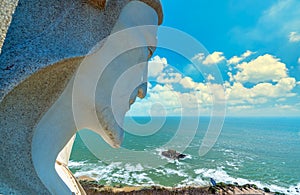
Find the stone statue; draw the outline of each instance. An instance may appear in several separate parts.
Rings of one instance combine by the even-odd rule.
[[[97,127],[93,124],[83,124],[79,128],[75,123],[72,111],[72,94],[73,84],[77,69],[84,59],[93,57],[93,52],[101,51],[101,43],[100,48],[92,49],[100,42],[105,45],[107,36],[126,28],[141,25],[157,25],[162,23],[162,9],[159,0],[68,0],[64,1],[52,0],[45,1],[33,0],[4,0],[0,2],[1,12],[0,19],[1,23],[0,58],[0,194],[85,194],[83,189],[69,170],[67,166],[76,131],[82,128],[88,128],[100,134],[107,143],[116,148],[120,146],[124,132],[116,120],[122,121],[126,112],[137,96],[143,98],[146,92],[147,61],[153,53],[153,47],[139,48],[128,51],[114,59],[105,69],[97,85],[95,96],[95,108],[89,105],[81,105],[83,109],[94,111],[97,115],[101,128]],[[134,76],[124,83],[124,86],[130,86],[139,81],[141,85],[132,92],[125,89],[116,93],[116,98],[120,104],[120,113],[115,117],[110,106],[113,83],[122,73],[134,65],[141,63]],[[138,32],[134,34],[139,41],[148,42],[142,32]],[[130,93],[130,99],[124,100],[124,94]],[[78,88],[84,92],[84,85]],[[155,33],[151,32],[151,37],[156,37]],[[86,71],[92,71],[88,65]]]

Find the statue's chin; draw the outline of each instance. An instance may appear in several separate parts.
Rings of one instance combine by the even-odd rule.
[[[118,123],[115,118],[112,111],[111,107],[106,107],[100,112],[102,113],[97,112],[97,115],[100,123],[102,127],[102,128],[99,133],[99,130],[97,133],[101,135],[101,136],[111,147],[118,148],[120,147],[123,140],[124,135],[124,131]],[[122,117],[124,121],[124,114]]]
[[[114,110],[109,105],[100,111],[96,110],[97,116],[100,124],[102,128],[96,131],[111,147],[115,148],[119,148],[124,138],[124,131],[122,127],[124,120],[126,112],[128,111],[130,107],[135,101],[137,97],[141,98],[141,99],[145,97],[147,90],[147,83],[141,83],[139,86],[135,87],[135,85],[127,88],[128,89],[134,89],[133,91],[129,90],[124,90],[126,92],[116,98],[111,98],[114,103],[117,102],[120,104],[114,104]],[[135,73],[135,75],[140,75],[144,72],[138,72],[138,68],[133,68],[133,72],[127,72],[130,74]],[[135,82],[131,80],[130,84],[134,84],[140,81],[139,80],[135,81]],[[147,69],[147,63],[143,63],[145,64],[140,64],[140,66],[145,66]],[[118,87],[118,85],[115,86]]]

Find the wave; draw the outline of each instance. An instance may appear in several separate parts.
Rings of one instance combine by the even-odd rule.
[[[148,177],[146,173],[142,172],[144,168],[141,164],[133,165],[128,163],[124,164],[121,162],[114,162],[108,165],[103,164],[100,160],[99,163],[88,163],[84,161],[78,162],[71,161],[69,164],[70,169],[74,168],[78,169],[74,172],[75,177],[88,176],[98,181],[104,181],[108,185],[115,183],[120,183],[128,185],[141,185],[145,184],[150,185],[154,185],[154,183],[150,177]]]
[[[187,183],[190,185],[196,185],[205,183],[205,179],[208,180],[208,178],[214,178],[217,182],[232,183],[236,182],[240,185],[250,184],[254,184],[260,188],[261,190],[265,187],[269,188],[271,191],[284,193],[288,195],[290,194],[291,195],[300,194],[300,193],[296,192],[296,189],[300,189],[300,183],[296,184],[298,185],[287,187],[289,188],[279,186],[274,184],[269,184],[259,181],[251,180],[240,178],[236,178],[229,175],[222,168],[214,169],[208,169],[202,168],[204,169],[196,169],[194,172],[198,175],[194,180],[191,178],[188,178],[192,180]]]
[[[186,173],[182,170],[177,170],[169,168],[156,168],[158,169],[154,169],[156,173],[161,173],[163,175],[176,175],[180,177],[188,177],[188,174]]]
[[[68,164],[68,166],[74,168],[81,167],[87,164],[85,163],[88,161],[78,161],[80,162],[73,161],[69,161]]]
[[[290,195],[300,194],[300,193],[296,192],[296,188],[300,190],[300,182],[296,185],[290,186],[288,188],[272,184],[268,184],[264,182],[232,177],[224,169],[224,167],[220,167],[216,169],[211,169],[205,168],[195,169],[192,174],[191,169],[187,164],[178,164],[173,168],[163,166],[150,170],[144,168],[141,164],[133,165],[129,163],[116,162],[106,165],[100,161],[97,163],[89,163],[85,161],[74,162],[76,161],[69,161],[69,168],[76,168],[75,175],[76,177],[83,176],[88,176],[98,181],[105,182],[106,185],[110,185],[116,183],[120,183],[126,185],[132,185],[149,186],[153,185],[162,186],[159,180],[155,180],[153,178],[167,177],[179,177],[177,181],[180,180],[182,181],[170,187],[197,186],[205,186],[210,185],[209,178],[214,178],[217,182],[232,183],[236,182],[240,185],[248,184],[250,183],[255,185],[262,189],[265,187],[269,188],[271,191],[284,193]]]

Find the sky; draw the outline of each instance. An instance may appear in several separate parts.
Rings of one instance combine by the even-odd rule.
[[[171,27],[184,32],[195,38],[207,51],[196,53],[188,59],[177,53],[163,48],[157,48],[152,58],[149,62],[148,75],[148,94],[143,100],[139,99],[132,105],[128,115],[135,116],[154,115],[158,116],[165,115],[173,116],[190,115],[198,115],[209,116],[217,102],[213,97],[212,92],[217,97],[221,95],[214,89],[223,90],[222,100],[226,103],[226,116],[300,116],[300,0],[286,0],[282,1],[268,0],[263,1],[259,0],[190,0],[185,2],[177,0],[161,0],[163,6],[164,16],[163,26]],[[222,82],[213,74],[201,74],[195,67],[195,63],[208,68],[214,66],[218,68],[222,78]],[[178,37],[170,37],[174,43],[178,42]],[[161,36],[158,32],[158,41]],[[189,50],[188,46],[182,46]]]

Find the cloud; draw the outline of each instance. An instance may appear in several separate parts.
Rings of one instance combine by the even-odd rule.
[[[240,56],[241,57],[235,56],[234,56],[226,62],[229,64],[237,64],[248,57],[255,53],[256,52],[253,52],[249,50],[247,50],[247,51]]]
[[[298,64],[300,64],[300,56],[298,59]]]
[[[196,86],[199,84],[195,82],[191,79],[193,78],[187,77],[183,77],[185,78],[181,79],[179,83],[185,88],[187,89],[191,89],[196,88]]]
[[[211,74],[210,73],[207,77],[207,81],[214,81],[215,79],[215,77]]]
[[[128,115],[137,115],[142,116],[150,114],[156,116],[161,116],[165,114],[168,115],[198,115],[200,110],[200,106],[203,102],[197,93],[183,92],[176,90],[174,90],[173,86],[168,84],[163,85],[158,84],[148,90],[148,94],[149,96],[145,99],[137,101],[132,107]]]
[[[222,61],[226,60],[226,59],[223,54],[223,52],[213,52],[212,54],[208,55],[202,63],[205,65],[217,64],[218,63]]]
[[[227,63],[230,64],[237,64],[244,59],[242,57],[234,56],[228,60]]]
[[[292,78],[288,77],[290,78],[285,78],[281,79],[278,83],[274,85],[270,83],[262,83],[258,84],[251,88],[247,88],[240,83],[235,83],[231,86],[226,88],[226,95],[228,102],[228,104],[233,105],[237,105],[244,104],[242,105],[255,104],[263,104],[269,101],[269,100],[286,97],[292,97],[296,95],[295,93],[292,93],[292,91],[296,85],[296,81],[295,78]]]
[[[182,75],[181,73],[175,72],[171,65],[168,65],[164,59],[162,63],[163,58],[156,56],[152,61],[157,67],[149,66],[149,73],[153,67],[157,71],[151,71],[155,73],[151,74],[153,78],[157,83],[153,85],[148,84],[148,91],[147,96],[143,99],[139,99],[132,105],[128,115],[144,116],[145,115],[150,115],[148,114],[160,116],[165,114],[170,115],[182,115],[182,111],[186,115],[199,115],[199,112],[209,114],[210,110],[209,106],[210,107],[214,101],[212,95],[212,90],[218,91],[217,85],[209,85],[205,83],[195,82],[191,77]],[[215,78],[211,75],[206,76],[209,80],[213,80]],[[215,101],[220,100],[218,93]],[[222,85],[218,86],[222,88]]]
[[[158,76],[156,80],[160,83],[168,84],[172,84],[177,83],[182,79],[182,75],[180,73],[176,73],[173,72],[169,73],[162,73]]]
[[[256,23],[253,27],[249,26],[245,27],[234,27],[232,30],[233,34],[233,38],[241,44],[250,46],[255,47],[259,44],[261,48],[262,46],[268,48],[269,51],[275,52],[276,47],[281,47],[286,46],[285,50],[294,50],[287,41],[288,36],[292,32],[299,32],[300,22],[299,18],[300,18],[300,0],[287,0],[285,1],[274,1],[269,8],[263,11]]]
[[[283,102],[287,100],[286,98],[280,98],[275,101],[279,102]]]
[[[205,54],[203,53],[199,53],[195,55],[192,59],[192,60],[196,60],[201,62],[202,61],[204,60],[205,56]]]
[[[232,72],[228,72],[229,80],[232,84],[228,82],[225,83],[227,100],[230,105],[249,104],[263,104],[273,99],[292,97],[297,95],[291,91],[295,88],[297,83],[296,79],[288,76],[288,70],[285,64],[281,62],[278,58],[269,54],[265,54],[254,59],[249,62],[243,62],[239,64],[234,67],[237,71],[234,75]],[[245,87],[244,83],[249,83],[255,84],[251,87]]]
[[[167,64],[167,60],[166,58],[162,58],[158,56],[156,56],[152,58],[149,62],[148,69],[148,73],[149,77],[155,77],[159,75],[163,72],[163,69],[167,66],[168,62]]]
[[[139,99],[131,106],[130,115],[144,116],[149,114],[158,116],[165,115],[182,115],[182,112],[189,113],[189,115],[198,115],[200,110],[202,114],[210,114],[213,105],[217,103],[226,101],[230,112],[234,114],[238,114],[242,111],[247,114],[247,112],[253,114],[259,110],[265,114],[264,108],[271,110],[272,106],[275,108],[275,103],[282,105],[288,105],[289,98],[296,97],[297,94],[293,91],[298,83],[295,78],[289,76],[286,65],[273,55],[266,54],[253,59],[249,62],[241,62],[240,64],[233,66],[233,71],[228,73],[231,79],[223,83],[215,84],[211,83],[214,79],[213,75],[208,74],[206,78],[208,82],[206,83],[194,81],[191,77],[185,76],[178,72],[172,66],[167,64],[167,59],[157,56],[154,57],[151,62],[157,66],[149,66],[149,71],[153,78],[158,83],[154,84],[148,84],[148,94],[143,100]],[[244,58],[250,56],[253,52],[248,51],[240,56]],[[276,108],[288,110],[287,106],[279,106]],[[247,82],[254,83],[250,87],[244,83]],[[151,70],[153,67],[155,70]]]
[[[182,78],[179,82],[179,83],[183,88],[188,89],[195,91],[201,91],[199,92],[204,93],[211,94],[210,86],[208,86],[208,83],[204,83],[198,82],[193,81],[193,79],[189,77],[186,77]]]
[[[158,83],[151,85],[149,82],[147,96],[143,99],[137,99],[135,103],[132,105],[128,115],[144,116],[145,115],[154,115],[161,116],[165,114],[170,115],[181,115],[183,111],[184,115],[198,115],[200,110],[202,113],[209,112],[208,108],[212,103],[213,101],[210,88],[206,84],[202,83],[194,82],[191,77],[185,76],[178,72],[172,66],[167,64],[167,59],[159,56],[155,56],[149,63],[149,76],[153,78],[150,78]],[[209,80],[213,80],[215,78],[211,75],[206,76]]]
[[[265,55],[257,57],[257,58],[249,62],[244,62],[235,66],[238,70],[237,74],[233,76],[233,80],[243,83],[247,82],[256,83],[267,81],[271,81],[276,82],[283,78],[287,77],[287,69],[285,64],[281,62],[280,61],[280,60],[273,56],[268,54],[265,54]]]
[[[289,41],[292,42],[299,42],[300,40],[300,34],[299,34],[296,32],[290,32],[289,37]]]
[[[249,50],[246,51],[246,52],[242,54],[243,59],[244,59],[252,55],[253,54],[254,54],[256,53]]]
[[[239,106],[228,106],[228,109],[232,111],[237,111],[246,110],[254,108],[254,106],[252,105],[241,105]]]
[[[285,105],[279,104],[275,104],[275,107],[282,109],[291,109],[294,107],[291,105]]]
[[[300,23],[299,16],[300,18],[300,10],[298,9],[300,5],[300,2],[297,0],[288,0],[286,1],[278,1],[269,9],[265,11],[263,15],[259,20],[258,25],[256,31],[259,31],[259,36],[263,39],[273,39],[277,37],[281,37],[283,38],[285,37],[287,33],[292,32],[289,30],[294,29],[299,29]]]
[[[214,52],[213,53],[206,56],[205,55],[204,53],[199,53],[194,56],[191,60],[193,61],[197,61],[205,65],[209,65],[221,63],[219,62],[226,60],[225,56],[224,56],[223,52],[220,52],[216,51]]]

